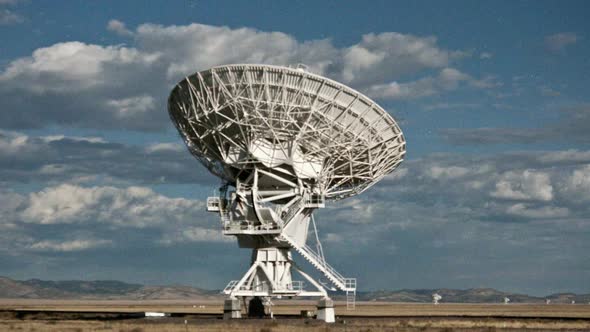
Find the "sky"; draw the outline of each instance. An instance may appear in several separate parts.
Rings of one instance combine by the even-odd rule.
[[[341,274],[357,278],[360,290],[419,288],[462,288],[487,287],[536,295],[564,292],[590,293],[590,105],[588,86],[590,71],[589,1],[322,1],[62,1],[0,0],[0,275],[20,279],[86,280],[111,279],[149,284],[182,284],[211,289],[223,288],[228,281],[239,278],[248,268],[250,251],[239,249],[234,238],[222,236],[217,218],[205,211],[205,200],[220,183],[188,153],[167,115],[166,99],[173,86],[187,75],[218,65],[236,63],[287,65],[306,64],[311,72],[337,80],[370,96],[397,120],[408,142],[404,164],[363,194],[333,203],[315,213],[326,258]]]

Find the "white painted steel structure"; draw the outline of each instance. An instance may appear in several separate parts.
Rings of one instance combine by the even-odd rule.
[[[344,277],[326,262],[312,214],[314,209],[325,207],[326,200],[338,200],[361,193],[392,171],[402,162],[405,152],[405,142],[402,132],[392,117],[373,101],[353,89],[331,80],[308,72],[304,69],[262,65],[227,65],[206,70],[187,77],[174,88],[168,100],[169,114],[191,153],[223,182],[219,196],[208,198],[207,209],[220,215],[224,234],[236,236],[240,247],[253,248],[251,267],[240,280],[231,281],[223,291],[232,298],[250,296],[276,297],[285,296],[311,296],[328,297],[325,285],[309,276],[293,261],[290,248],[294,250],[315,267],[337,288],[346,292],[349,307],[353,308],[357,279]],[[317,243],[315,249],[307,245],[308,230],[311,223]],[[307,291],[303,282],[292,280],[293,270],[314,288]]]
[[[432,294],[433,304],[438,305],[440,300],[442,299],[442,296],[437,293],[433,293],[435,294]]]

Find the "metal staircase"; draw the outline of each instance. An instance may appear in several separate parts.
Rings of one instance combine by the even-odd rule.
[[[226,294],[230,294],[234,289],[237,284],[238,284],[239,280],[231,280],[226,286],[222,292],[222,293]]]
[[[356,289],[356,278],[347,278],[343,276],[325,261],[320,255],[315,252],[307,245],[301,246],[297,244],[294,240],[284,233],[280,236],[287,242],[303,257],[311,264],[320,271],[339,289],[346,292],[347,305],[347,309],[354,309],[355,305]]]

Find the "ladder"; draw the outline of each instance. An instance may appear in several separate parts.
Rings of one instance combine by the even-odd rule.
[[[354,310],[355,308],[356,295],[356,291],[355,290],[353,291],[347,291],[346,294],[346,300],[347,310]]]

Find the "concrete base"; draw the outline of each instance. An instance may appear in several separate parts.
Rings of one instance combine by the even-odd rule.
[[[334,323],[335,321],[335,315],[333,301],[329,298],[324,298],[318,302],[317,309],[317,319],[325,321],[327,323]]]
[[[237,319],[241,318],[241,305],[239,299],[226,299],[224,302],[224,310],[223,319]]]

